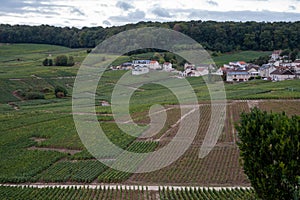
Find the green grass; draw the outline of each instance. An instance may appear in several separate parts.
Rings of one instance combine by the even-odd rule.
[[[217,66],[221,66],[230,62],[239,61],[243,61],[248,62],[255,59],[259,58],[261,56],[271,55],[272,52],[266,51],[267,52],[259,51],[240,51],[242,52],[227,53],[216,57],[212,57],[212,58]]]
[[[300,98],[300,81],[298,80],[290,80],[278,82],[272,82],[260,80],[255,80],[247,82],[236,84],[226,84],[226,88],[227,98],[230,99],[287,99]]]
[[[36,75],[40,77],[53,77],[71,75],[76,75],[78,67],[46,67],[42,66],[42,61],[50,55],[54,59],[58,55],[64,54],[74,56],[75,62],[81,62],[85,57],[87,55],[85,49],[72,49],[64,47],[51,45],[35,44],[11,44],[7,45],[0,45],[0,79],[7,78],[5,79],[20,78],[28,78],[33,75]]]

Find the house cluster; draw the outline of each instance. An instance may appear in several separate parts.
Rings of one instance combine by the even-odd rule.
[[[161,66],[158,61],[154,60],[134,60],[131,62],[127,62],[122,64],[122,65],[115,67],[111,67],[111,69],[116,70],[114,69],[125,70],[132,70],[132,75],[140,75],[148,73],[151,70],[162,70],[168,72],[175,71],[173,67],[172,68],[172,63],[168,62],[164,62]]]
[[[111,67],[111,69],[116,70],[132,70],[132,75],[140,75],[148,73],[151,70],[160,70],[168,72],[173,72],[183,77],[196,77],[203,76],[209,74],[209,69],[214,67],[211,66],[213,65],[207,65],[195,66],[194,64],[186,63],[184,66],[184,71],[182,72],[177,70],[173,68],[172,63],[168,62],[164,62],[163,64],[159,64],[159,62],[155,60],[134,60],[131,62],[127,62],[122,64],[122,65],[114,67]]]
[[[268,63],[261,66],[256,65],[251,63],[247,63],[243,61],[230,62],[222,67],[216,71],[213,65],[209,64],[196,65],[188,63],[184,64],[184,71],[182,72],[177,70],[173,68],[172,63],[168,62],[165,62],[162,64],[155,60],[134,60],[131,62],[127,62],[115,67],[111,67],[111,69],[116,70],[131,70],[133,75],[140,75],[148,73],[151,70],[160,70],[168,72],[172,72],[176,73],[180,76],[185,77],[197,77],[204,76],[209,74],[218,75],[224,75],[226,78],[226,82],[245,82],[249,80],[256,79],[270,80],[275,81],[279,81],[300,78],[300,59],[293,61],[290,60],[286,57],[281,57],[281,50],[275,50],[272,54]]]
[[[226,75],[226,82],[243,82],[256,78],[260,76],[259,69],[260,67],[257,65],[247,63],[243,61],[239,61],[237,62],[230,62],[230,63],[225,65],[221,68],[214,74],[219,75]]]
[[[271,56],[268,64],[265,64],[261,66],[256,65],[242,61],[235,62],[231,62],[225,65],[215,72],[215,74],[220,75],[226,75],[226,82],[244,82],[256,78],[266,80],[279,81],[300,78],[300,60],[291,61],[280,56],[281,52],[280,50],[278,51],[274,51]]]
[[[200,66],[195,66],[194,64],[186,63],[184,66],[184,70],[183,72],[179,72],[179,76],[180,75],[184,77],[197,77],[207,75],[209,74],[209,70],[214,68],[213,67],[212,65],[204,65],[204,64]]]

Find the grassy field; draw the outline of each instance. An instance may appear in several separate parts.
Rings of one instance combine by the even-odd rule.
[[[199,159],[198,154],[209,124],[211,107],[209,93],[205,81],[201,78],[187,78],[198,98],[201,116],[200,125],[195,139],[190,147],[182,157],[170,165],[160,170],[154,172],[139,174],[126,173],[111,169],[96,160],[87,150],[82,143],[77,133],[72,116],[72,105],[71,96],[75,77],[80,64],[87,54],[85,49],[75,49],[46,45],[37,45],[20,44],[16,45],[4,45],[0,46],[0,140],[0,183],[9,183],[38,182],[51,183],[118,183],[150,185],[226,186],[241,185],[249,186],[249,182],[239,163],[239,151],[236,144],[238,138],[234,129],[234,125],[239,119],[240,113],[256,106],[264,110],[276,112],[285,111],[288,115],[299,114],[300,80],[273,82],[258,80],[237,84],[225,84],[226,94],[228,99],[225,126],[222,134],[216,146],[206,158]],[[100,101],[104,100],[110,102],[111,94],[119,79],[127,71],[106,71],[98,85],[95,99],[96,111],[99,123],[110,140],[122,149],[134,152],[150,152],[161,148],[170,142],[176,134],[181,121],[177,97],[168,89],[156,84],[146,84],[136,90],[130,100],[131,104],[129,109],[134,122],[141,126],[147,125],[150,120],[147,112],[152,104],[162,104],[167,110],[167,121],[158,134],[148,139],[137,138],[122,131],[115,123],[110,106],[102,106]],[[77,192],[94,197],[105,195],[107,200],[116,195],[123,199],[124,195],[141,196],[159,196],[163,199],[181,198],[185,196],[196,199],[202,197],[218,199],[238,198],[243,199],[244,195],[248,195],[253,199],[252,191],[237,191],[232,193],[227,191],[161,191],[156,193],[143,191],[130,191],[76,190],[47,189],[49,193],[56,192],[63,195],[62,199],[66,199],[72,195],[76,196]],[[50,55],[54,57],[62,54],[73,55],[77,63],[74,67],[45,67],[41,65],[42,60]],[[15,198],[18,192],[31,197],[35,194],[43,195],[44,190],[0,187],[0,197],[7,195],[7,199]],[[224,55],[215,58],[219,64],[234,60],[247,60],[260,56],[263,52],[240,52],[233,54]],[[13,93],[17,90],[42,92],[46,90],[45,99],[33,100],[23,100]],[[69,96],[61,99],[55,98],[54,91],[55,86],[63,86],[68,90]],[[113,161],[119,154],[103,154],[97,155],[102,159]],[[149,54],[141,54],[135,58],[145,58]],[[123,62],[128,58],[122,56]],[[59,195],[52,198],[57,200]]]
[[[248,62],[258,58],[261,56],[264,56],[271,55],[272,52],[264,51],[240,51],[242,52],[227,53],[216,57],[212,57],[212,58],[217,66],[221,66],[230,62],[239,61],[243,61]]]

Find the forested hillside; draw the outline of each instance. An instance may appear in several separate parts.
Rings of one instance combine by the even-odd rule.
[[[296,22],[276,22],[272,23],[258,22],[237,22],[191,21],[189,22],[168,22],[164,23],[154,22],[142,22],[135,24],[128,24],[123,26],[106,28],[100,27],[83,27],[82,29],[65,27],[64,28],[45,25],[37,26],[17,25],[13,26],[9,25],[0,25],[0,43],[38,43],[60,45],[73,48],[84,47],[90,48],[95,46],[100,42],[109,37],[119,32],[135,28],[146,27],[163,27],[179,31],[190,36],[204,46],[208,50],[226,52],[237,50],[263,50],[265,51],[277,49],[300,49],[300,21]]]

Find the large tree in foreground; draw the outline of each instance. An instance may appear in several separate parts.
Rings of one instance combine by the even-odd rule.
[[[255,108],[249,113],[242,113],[240,123],[236,126],[240,140],[239,143],[240,153],[244,170],[257,194],[258,197],[262,199],[289,199],[299,199],[300,195],[300,140],[300,116],[288,117],[285,113],[279,114],[267,113]]]

